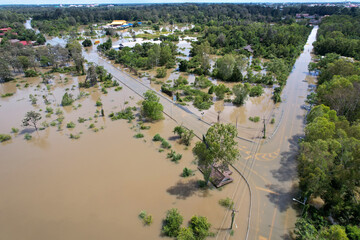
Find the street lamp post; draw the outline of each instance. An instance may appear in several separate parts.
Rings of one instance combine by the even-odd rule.
[[[301,217],[303,215],[305,207],[305,204],[307,200],[307,197],[305,197],[304,202],[302,202],[294,198],[292,200],[303,205],[304,206],[302,212]]]

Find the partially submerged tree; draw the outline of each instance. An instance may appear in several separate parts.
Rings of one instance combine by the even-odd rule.
[[[180,229],[180,227],[183,221],[183,217],[180,214],[178,210],[179,209],[174,208],[170,210],[169,210],[164,221],[164,225],[162,230],[165,235],[171,237],[177,237],[179,233]]]
[[[186,144],[184,145],[189,146],[191,143],[191,141],[194,136],[193,130],[189,130],[181,126],[176,126],[173,131],[173,133],[178,135],[180,138],[180,142]]]
[[[235,99],[233,101],[234,104],[239,105],[243,105],[245,102],[248,96],[249,90],[245,85],[241,84],[238,84],[233,87],[233,92],[235,96]]]
[[[142,116],[146,118],[151,121],[155,120],[159,120],[163,118],[163,112],[162,114],[163,108],[163,107],[161,103],[159,103],[159,99],[153,91],[148,90],[148,91],[144,93],[144,97],[145,99],[142,103],[141,112]]]
[[[37,123],[41,118],[41,114],[34,111],[31,111],[26,113],[25,117],[22,122],[24,127],[29,126],[33,126],[37,132]]]
[[[93,65],[89,66],[89,67],[87,71],[86,79],[85,80],[85,84],[89,86],[94,86],[97,82],[98,74],[97,76],[96,67]]]
[[[63,96],[61,104],[63,106],[67,106],[71,105],[74,101],[74,99],[73,99],[71,94],[69,94],[66,92]]]
[[[197,142],[194,148],[193,147],[193,152],[197,158],[198,164],[202,169],[204,174],[204,178],[207,184],[209,180],[211,172],[211,167],[215,164],[221,168],[226,169],[228,165],[234,163],[238,158],[240,154],[235,139],[237,135],[237,131],[234,125],[228,124],[225,125],[217,123],[208,129],[208,130],[202,142]]]

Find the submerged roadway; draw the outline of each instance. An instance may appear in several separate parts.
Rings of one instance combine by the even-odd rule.
[[[262,139],[262,126],[250,141],[238,138],[241,158],[234,166],[247,180],[236,181],[236,190],[232,197],[235,203],[235,217],[234,232],[229,231],[231,219],[231,210],[224,215],[222,227],[218,225],[216,239],[226,239],[230,238],[237,239],[265,240],[276,239],[290,239],[290,233],[294,226],[296,219],[295,203],[291,199],[298,196],[295,187],[297,175],[296,166],[296,157],[299,139],[304,133],[304,122],[305,110],[301,109],[308,92],[308,84],[305,80],[308,73],[308,65],[311,61],[312,44],[316,40],[317,26],[315,26],[309,36],[303,51],[295,63],[282,94],[282,102],[276,107],[277,119],[281,120],[275,133],[266,139]],[[185,107],[175,104],[162,94],[157,93],[160,98],[160,102],[164,107],[164,112],[178,123],[194,131],[197,136],[205,135],[210,124],[203,121]],[[110,61],[102,59],[95,50],[83,53],[86,60],[102,66],[118,80],[136,93],[142,96],[147,90],[152,89],[149,84],[134,78],[120,69],[112,65]],[[266,119],[270,119],[272,112],[263,114]]]

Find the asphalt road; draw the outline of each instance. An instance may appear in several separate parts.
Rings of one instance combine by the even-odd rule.
[[[245,180],[234,183],[237,187],[232,197],[237,211],[235,215],[234,234],[232,238],[228,228],[231,221],[231,211],[226,212],[223,219],[223,225],[219,227],[216,239],[252,239],[256,240],[279,239],[289,239],[289,232],[293,230],[296,219],[295,203],[291,200],[298,195],[294,187],[296,176],[296,162],[295,157],[297,153],[299,137],[304,134],[304,119],[305,111],[301,107],[306,99],[308,83],[304,81],[308,73],[308,65],[311,59],[312,44],[315,40],[318,28],[316,26],[312,31],[303,52],[297,60],[284,88],[282,95],[283,102],[277,107],[276,112],[283,113],[281,123],[276,133],[271,139],[262,140],[262,127],[259,128],[251,142],[242,139],[238,139],[242,157],[239,162],[234,165],[247,180],[250,190]],[[178,123],[194,131],[197,136],[205,134],[210,125],[202,121],[185,107],[177,105],[161,94],[157,93],[160,98],[160,102],[164,107],[164,112]],[[140,95],[151,89],[149,85],[134,78],[125,72],[113,66],[110,61],[100,58],[94,50],[93,52],[84,52],[84,56],[89,62],[93,62],[104,67],[109,72],[119,81]],[[270,119],[272,112],[268,111],[263,115]],[[280,119],[279,113],[276,119]],[[248,221],[250,215],[250,223]]]

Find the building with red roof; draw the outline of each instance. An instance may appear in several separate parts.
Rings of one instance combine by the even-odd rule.
[[[6,32],[11,30],[13,28],[9,27],[7,28],[1,28],[0,31]]]

